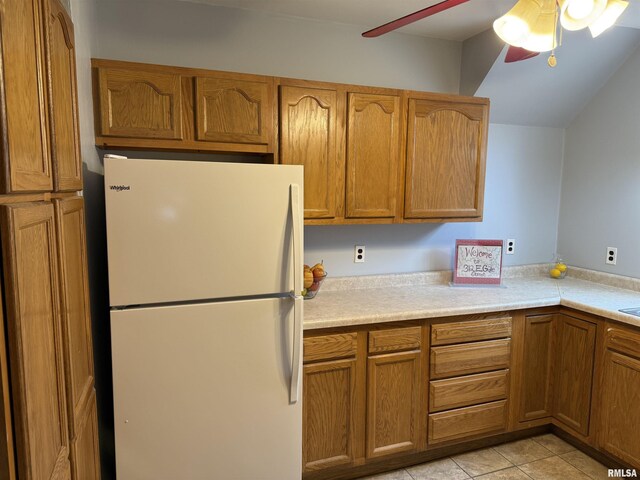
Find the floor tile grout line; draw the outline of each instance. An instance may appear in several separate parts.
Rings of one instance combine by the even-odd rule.
[[[560,459],[579,471],[581,473],[593,480],[597,480],[592,477],[588,472],[586,472],[579,467],[561,457],[561,455],[557,455]],[[587,457],[591,459],[593,458],[591,457]],[[572,453],[570,452],[565,452],[568,453]]]
[[[518,468],[518,467],[512,464],[513,465],[504,468],[500,468],[500,469],[489,472],[470,477],[475,480],[476,479],[481,477],[485,475],[488,475],[496,473],[502,471],[514,468]]]
[[[457,462],[453,457],[446,457],[452,460],[456,466],[462,470],[469,478],[473,479],[473,476],[468,472],[459,464]]]
[[[517,467],[517,465],[500,452],[494,447],[491,447],[492,449],[493,450],[501,456],[507,461],[512,464],[512,465]]]
[[[534,478],[529,475],[523,470],[518,466],[515,467],[521,472],[528,478],[532,479],[533,480],[533,479]]]

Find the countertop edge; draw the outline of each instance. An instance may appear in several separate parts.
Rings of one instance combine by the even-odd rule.
[[[478,314],[485,313],[510,311],[561,305],[561,297],[556,296],[527,301],[492,304],[487,304],[480,306],[459,307],[451,308],[444,308],[425,310],[417,310],[376,316],[366,315],[359,317],[336,318],[329,320],[321,320],[304,323],[303,328],[305,331],[322,329],[386,323],[434,318],[444,318],[454,316]]]

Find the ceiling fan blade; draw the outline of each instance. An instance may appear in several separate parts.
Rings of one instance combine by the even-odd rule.
[[[376,37],[387,33],[422,19],[469,1],[470,0],[444,0],[444,1],[405,16],[365,32],[362,35],[363,37],[370,38]]]
[[[511,63],[524,60],[535,57],[535,56],[539,55],[539,52],[533,52],[520,47],[510,46],[506,54],[505,63]]]

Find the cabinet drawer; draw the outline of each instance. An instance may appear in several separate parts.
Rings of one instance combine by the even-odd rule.
[[[463,407],[507,398],[508,384],[508,370],[484,373],[443,380],[430,381],[429,409],[431,413],[454,408]]]
[[[431,348],[430,364],[431,368],[431,379],[444,378],[508,368],[510,356],[510,339],[504,339],[466,344],[436,347]]]
[[[431,336],[431,344],[432,346],[495,339],[511,337],[511,317],[501,317],[495,318],[436,324],[432,325]]]
[[[421,344],[421,327],[413,327],[387,330],[373,331],[369,333],[368,353],[385,353],[408,350],[419,349]]]
[[[507,409],[506,400],[486,404],[458,409],[429,415],[429,445],[433,444],[491,432],[503,430],[506,425]]]
[[[635,357],[640,358],[640,334],[627,329],[625,329],[614,327],[609,324],[608,323],[605,338],[605,344],[607,348],[623,352]]]
[[[345,333],[319,336],[304,338],[303,347],[303,356],[304,362],[309,362],[354,357],[357,349],[357,332]]]

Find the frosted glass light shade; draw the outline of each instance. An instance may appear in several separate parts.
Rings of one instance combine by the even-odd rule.
[[[620,0],[608,0],[606,7],[603,13],[590,24],[589,27],[592,37],[596,37],[609,28],[614,25],[617,20],[630,3],[628,1]]]
[[[603,13],[607,5],[607,0],[560,0],[560,19],[562,27],[570,31],[580,30],[588,26]]]
[[[530,30],[529,34],[522,43],[521,47],[527,50],[537,52],[542,52],[549,51],[556,48],[557,44],[555,32],[556,16],[556,0],[543,0],[541,8],[542,12],[538,16],[534,23],[530,26]]]
[[[494,21],[493,27],[498,36],[507,44],[515,46],[521,46],[528,36],[532,26],[541,12],[541,0],[519,0],[511,10],[501,17]]]

